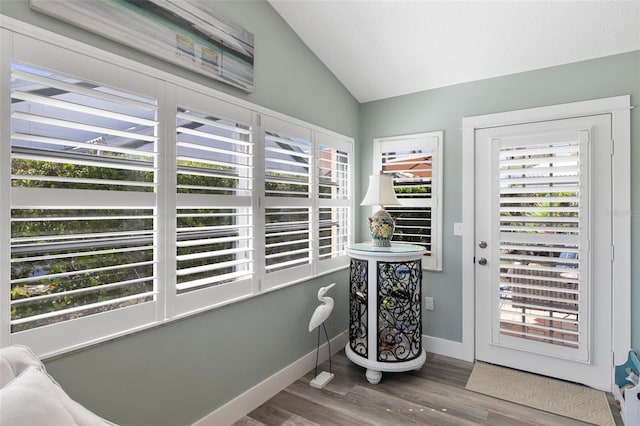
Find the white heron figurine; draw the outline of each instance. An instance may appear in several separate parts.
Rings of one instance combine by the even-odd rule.
[[[321,287],[318,291],[317,297],[321,304],[317,306],[311,317],[309,324],[309,332],[318,327],[317,349],[316,356],[315,378],[310,383],[311,386],[321,389],[331,380],[333,379],[334,375],[332,372],[330,341],[326,330],[325,323],[326,319],[330,316],[334,306],[334,302],[332,298],[325,295],[331,288],[335,286],[335,282],[325,287]],[[329,364],[330,368],[328,373],[323,371],[320,375],[317,374],[318,364],[318,360],[320,345],[320,326],[321,324],[328,344],[329,354]]]

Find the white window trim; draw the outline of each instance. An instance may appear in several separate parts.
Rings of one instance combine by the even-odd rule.
[[[413,134],[378,138],[374,138],[373,157],[373,173],[378,173],[382,166],[381,158],[383,146],[389,144],[396,146],[400,146],[405,149],[420,148],[432,148],[432,162],[433,166],[432,177],[433,181],[432,188],[432,232],[431,236],[432,240],[432,255],[423,257],[422,264],[423,270],[442,271],[443,202],[442,203],[443,191],[443,131],[434,131],[430,132]],[[371,210],[375,211],[376,207]]]
[[[329,265],[319,265],[317,253],[313,252],[313,263],[309,273],[295,277],[288,277],[286,281],[268,287],[264,281],[264,265],[256,264],[259,269],[248,286],[228,291],[222,290],[205,304],[188,302],[177,303],[178,297],[172,293],[176,280],[166,280],[175,273],[175,244],[168,243],[173,237],[170,214],[158,222],[159,239],[165,242],[167,249],[158,251],[158,261],[164,264],[158,279],[158,297],[156,302],[86,317],[80,320],[63,323],[53,332],[43,333],[41,326],[38,333],[30,333],[16,339],[10,332],[9,315],[0,317],[0,346],[18,343],[31,345],[39,356],[48,357],[176,320],[182,317],[239,301],[348,267],[347,256]],[[313,151],[317,149],[316,139],[321,135],[327,135],[348,149],[351,159],[350,199],[348,203],[352,213],[350,226],[353,230],[354,201],[353,197],[354,139],[346,136],[233,97],[193,82],[67,38],[0,14],[0,68],[0,75],[10,76],[13,43],[16,38],[58,47],[70,52],[112,64],[136,73],[158,80],[158,90],[164,101],[160,107],[158,119],[164,122],[175,121],[175,111],[171,111],[169,99],[172,90],[189,89],[251,111],[253,120],[256,161],[260,161],[260,153],[263,148],[263,129],[260,117],[267,116],[286,121],[294,125],[304,127],[312,133]],[[10,261],[10,191],[4,190],[7,183],[1,183],[0,196],[0,239],[0,264],[8,265]],[[4,272],[0,277],[0,305],[2,312],[10,312],[10,268],[1,268]],[[252,196],[252,203],[255,232],[261,235],[264,228],[264,196]],[[175,187],[165,184],[157,194],[159,208],[175,212],[175,198],[170,190]],[[3,102],[0,116],[1,140],[10,141],[11,115],[9,102]],[[11,149],[10,144],[0,144],[0,177],[3,182],[9,182],[10,174],[9,160]],[[160,160],[168,172],[175,169],[175,158],[161,151]],[[9,99],[11,90],[9,78],[3,78],[0,87],[1,99]],[[312,229],[315,235],[317,224],[317,200],[312,200]],[[254,176],[254,188],[264,188],[264,176],[258,173]],[[33,65],[47,68],[47,58],[40,57]],[[254,251],[264,250],[258,237]],[[76,336],[65,341],[59,341],[62,334]],[[161,129],[160,136],[162,140],[169,140],[165,130]],[[116,330],[106,326],[108,322],[119,324]],[[145,312],[140,320],[141,308]],[[87,330],[99,330],[96,334]],[[317,250],[317,242],[312,247]]]

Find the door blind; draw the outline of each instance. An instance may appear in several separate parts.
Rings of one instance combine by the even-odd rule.
[[[17,332],[138,304],[154,300],[157,228],[155,219],[157,142],[156,100],[115,88],[33,67],[13,63],[11,74],[11,330]]]
[[[585,234],[583,213],[587,207],[588,181],[585,176],[586,161],[582,160],[586,152],[586,142],[576,137],[543,143],[501,143],[499,147],[499,171],[500,303],[499,324],[500,334],[578,349],[581,332],[580,309],[584,292],[581,276],[586,261],[582,257]]]

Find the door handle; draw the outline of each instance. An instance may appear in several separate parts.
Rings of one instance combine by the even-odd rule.
[[[487,264],[487,260],[484,258],[479,258],[478,263],[481,265],[485,265]]]

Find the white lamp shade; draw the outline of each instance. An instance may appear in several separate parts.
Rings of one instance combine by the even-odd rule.
[[[400,205],[400,203],[396,197],[395,191],[393,185],[393,179],[391,175],[378,174],[380,175],[369,175],[369,184],[367,192],[360,205]]]

